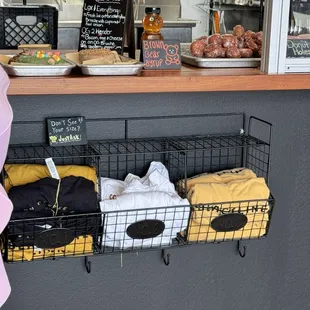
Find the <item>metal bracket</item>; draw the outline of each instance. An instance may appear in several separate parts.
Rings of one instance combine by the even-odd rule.
[[[162,258],[164,262],[164,263],[167,267],[170,263],[170,256],[172,256],[168,253],[166,256],[165,250],[162,250]]]
[[[91,261],[89,261],[87,256],[85,256],[85,260],[84,261],[86,270],[89,275],[91,272]]]
[[[238,240],[237,247],[240,257],[241,256],[243,259],[246,255],[247,246],[243,246],[243,251],[242,253],[240,248],[241,246],[241,242],[239,241]]]

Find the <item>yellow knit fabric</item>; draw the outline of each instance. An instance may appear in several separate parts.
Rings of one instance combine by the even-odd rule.
[[[267,199],[269,198],[270,192],[263,178],[257,178],[255,174],[249,169],[242,170],[242,172],[235,174],[236,169],[232,169],[231,173],[224,171],[213,174],[209,174],[201,175],[196,178],[192,178],[189,187],[188,197],[192,205],[203,204],[201,207],[195,206],[191,216],[187,234],[187,240],[193,242],[203,241],[208,242],[243,239],[252,238],[257,238],[266,234],[266,228],[269,217],[268,216],[269,207]],[[211,228],[211,224],[212,220],[219,216],[228,213],[242,213],[247,216],[248,220],[247,224],[241,229],[233,232],[217,232]],[[198,181],[196,185],[195,180]]]
[[[46,165],[30,164],[5,164],[4,168],[6,172],[7,176],[5,177],[4,184],[7,193],[11,187],[23,185],[35,182],[39,180],[50,176],[49,170]],[[97,182],[96,169],[97,168],[93,167],[74,165],[66,165],[62,166],[56,166],[59,174],[60,178],[68,177],[70,176],[83,177],[93,182],[95,186],[95,190],[97,191]]]
[[[66,246],[53,249],[35,249],[32,247],[26,247],[20,248],[16,247],[14,248],[10,248],[8,252],[8,261],[15,262],[23,260],[31,261],[31,260],[47,258],[54,257],[63,257],[72,255],[76,256],[83,255],[89,255],[93,254],[93,247],[92,249],[93,240],[92,236],[88,235],[86,236],[80,236],[74,239],[71,243]]]
[[[255,173],[251,170],[246,168],[237,168],[233,169],[225,170],[213,173],[206,173],[198,175],[195,176],[187,179],[187,191],[190,191],[193,186],[197,184],[212,183],[227,183],[236,180],[242,180],[246,179],[255,178],[257,177]],[[179,180],[179,186],[184,189],[185,180],[181,180],[180,182]]]

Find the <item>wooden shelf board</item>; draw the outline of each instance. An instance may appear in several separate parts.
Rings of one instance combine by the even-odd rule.
[[[310,89],[310,74],[300,74],[268,75],[261,73],[259,69],[201,69],[183,65],[182,70],[174,71],[144,71],[138,76],[94,76],[72,75],[65,77],[10,77],[11,84],[8,91],[8,95],[29,95],[72,94],[104,94],[137,93],[189,92],[228,91],[252,91],[275,90],[291,90]]]

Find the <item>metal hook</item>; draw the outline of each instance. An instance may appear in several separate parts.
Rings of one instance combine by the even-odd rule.
[[[85,267],[88,274],[91,273],[91,261],[89,261],[87,256],[85,256],[85,262],[84,260],[85,264]]]
[[[170,256],[172,256],[168,253],[166,256],[165,250],[162,250],[162,258],[166,266],[168,266],[170,263]]]
[[[241,242],[239,240],[238,243],[238,250],[239,254],[243,259],[246,255],[246,252],[247,246],[243,246],[243,253],[241,252],[240,247]]]

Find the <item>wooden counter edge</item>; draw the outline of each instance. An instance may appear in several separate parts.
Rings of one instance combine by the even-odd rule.
[[[245,70],[240,71],[239,76],[236,69],[233,75],[209,75],[207,72],[200,69],[199,71],[193,70],[189,70],[182,73],[170,72],[148,72],[141,76],[94,76],[90,77],[84,76],[52,77],[14,77],[10,79],[10,86],[8,90],[8,95],[52,95],[75,94],[116,94],[139,93],[191,92],[230,91],[253,91],[276,90],[295,90],[310,89],[310,74],[269,75],[258,73],[252,74],[249,70],[249,74],[245,74]]]

